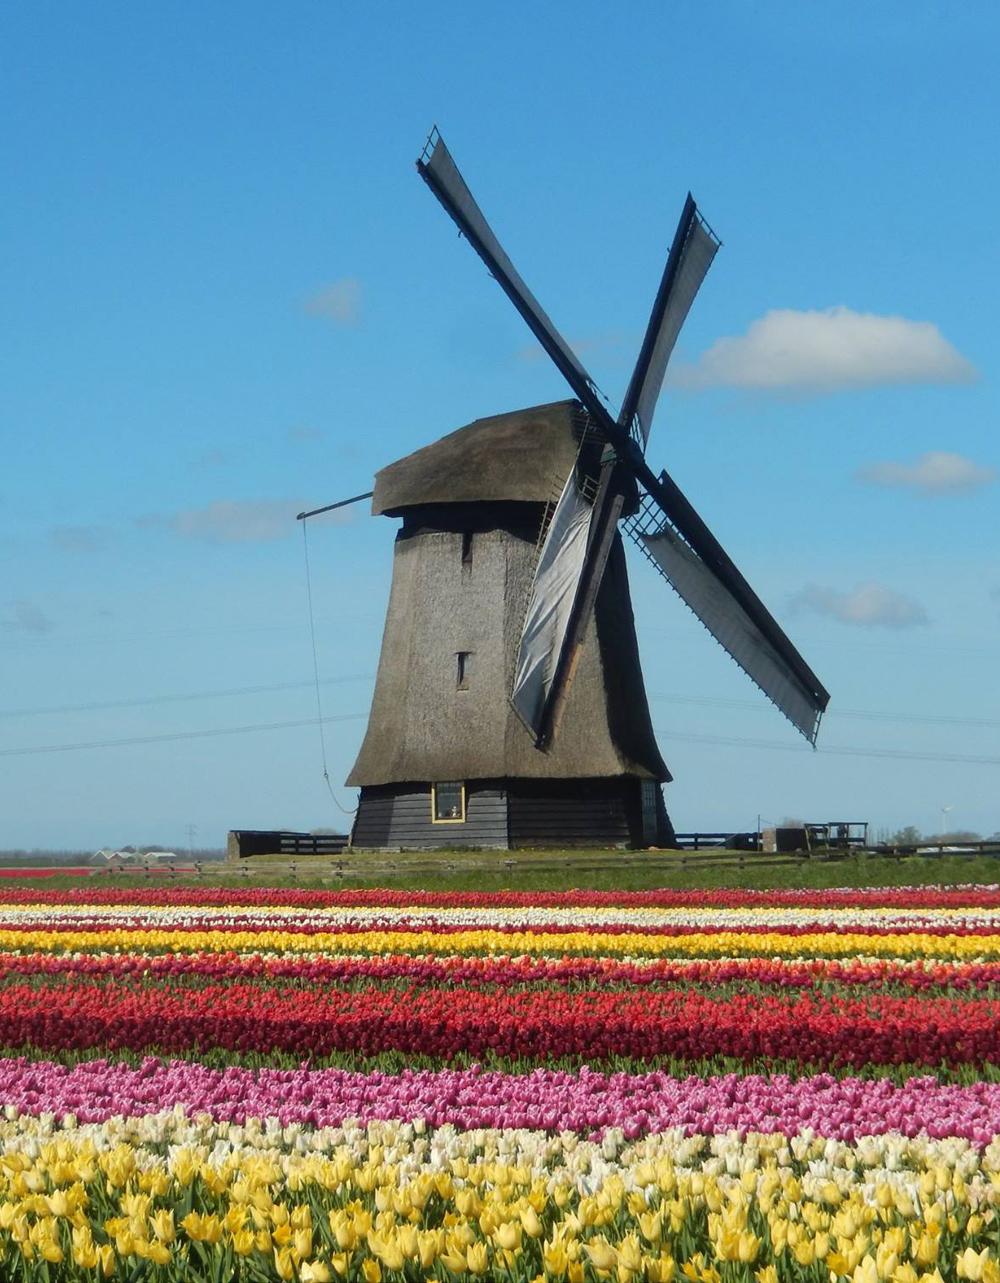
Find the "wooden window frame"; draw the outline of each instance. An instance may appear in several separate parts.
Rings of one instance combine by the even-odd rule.
[[[431,824],[458,824],[466,822],[467,810],[466,782],[448,781],[448,783],[458,783],[460,788],[461,804],[461,816],[437,818],[437,784],[431,783]]]

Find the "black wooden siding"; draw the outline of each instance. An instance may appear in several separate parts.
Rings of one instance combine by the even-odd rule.
[[[432,823],[431,818],[431,787],[429,782],[362,787],[352,838],[354,849],[506,848],[664,846],[673,845],[673,834],[660,787],[654,784],[655,831],[650,833],[648,800],[646,832],[643,825],[642,787],[650,782],[629,776],[564,780],[493,780],[468,782],[466,788],[466,819],[464,823]]]
[[[629,777],[614,779],[600,779],[529,781],[510,781],[508,785],[508,806],[510,847],[642,846],[642,823],[639,779]]]
[[[351,843],[355,848],[424,849],[464,847],[506,849],[508,845],[506,797],[503,790],[495,785],[472,782],[466,786],[466,820],[459,823],[433,823],[431,817],[431,787],[429,783],[420,783],[362,787]]]

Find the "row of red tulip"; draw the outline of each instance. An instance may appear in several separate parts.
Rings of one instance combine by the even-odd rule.
[[[0,1045],[52,1049],[103,1048],[178,1052],[215,1047],[241,1052],[280,1050],[308,1056],[344,1051],[374,1054],[390,1051],[447,1058],[457,1053],[538,1058],[557,1056],[697,1059],[716,1056],[750,1060],[767,1057],[828,1066],[917,1063],[978,1064],[1000,1060],[1000,1010],[987,999],[917,998],[870,994],[860,998],[802,993],[712,996],[690,988],[667,990],[652,997],[641,991],[535,989],[514,991],[410,986],[395,989],[329,990],[234,983],[199,987],[155,985],[116,988],[80,980],[45,987],[13,983],[0,992]]]
[[[918,992],[943,989],[975,993],[1000,984],[1000,963],[932,962],[909,963],[891,959],[859,963],[835,958],[792,959],[757,958],[680,961],[662,957],[639,963],[611,957],[564,956],[485,957],[459,954],[435,956],[396,955],[300,958],[273,954],[232,953],[150,954],[140,953],[0,954],[0,972],[9,977],[105,976],[115,979],[189,977],[210,980],[296,980],[320,985],[408,980],[423,984],[504,985],[542,984],[563,986],[598,983],[618,987],[658,988],[673,985],[719,985],[748,984],[793,990],[830,985],[879,989],[889,984]]]

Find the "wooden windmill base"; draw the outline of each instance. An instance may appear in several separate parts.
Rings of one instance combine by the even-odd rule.
[[[362,787],[351,840],[353,849],[383,850],[461,848],[498,849],[588,847],[671,847],[677,845],[659,783],[631,776],[561,780],[516,779],[467,781],[450,787],[454,805],[442,809],[435,785],[425,781]]]

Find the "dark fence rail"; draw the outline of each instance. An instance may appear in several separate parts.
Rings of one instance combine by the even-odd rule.
[[[227,849],[227,860],[242,859],[256,856],[297,855],[334,855],[342,853],[348,846],[349,837],[345,834],[312,834],[283,831],[257,831],[242,830],[230,832]]]
[[[755,832],[734,833],[730,831],[725,833],[715,832],[676,833],[675,837],[680,850],[696,850],[717,848],[744,851],[756,851],[761,849],[760,834]]]

